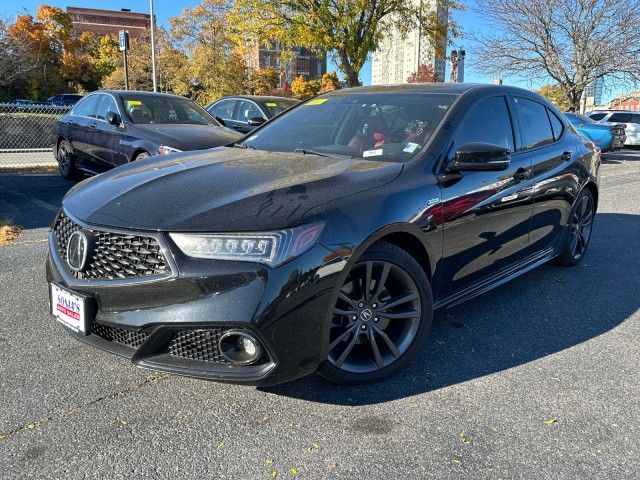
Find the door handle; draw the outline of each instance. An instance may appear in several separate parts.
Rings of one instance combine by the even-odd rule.
[[[88,125],[90,129],[91,128],[93,129],[97,128],[97,124],[93,123]]]
[[[520,181],[524,180],[528,178],[532,170],[530,168],[526,168],[520,167],[522,168],[519,168],[514,172],[513,177],[515,180]]]
[[[568,161],[570,160],[572,156],[572,152],[570,151],[566,151],[561,155],[561,159],[564,161]]]

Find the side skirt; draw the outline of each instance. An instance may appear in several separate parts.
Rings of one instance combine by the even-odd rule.
[[[516,264],[509,268],[491,277],[452,295],[444,298],[434,303],[434,309],[449,308],[464,302],[487,292],[532,270],[554,258],[557,254],[554,248],[550,247],[546,249],[520,263]]]

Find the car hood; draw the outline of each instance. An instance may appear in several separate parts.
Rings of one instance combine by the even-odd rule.
[[[230,143],[237,140],[243,135],[229,128],[209,125],[193,125],[189,124],[181,125],[153,124],[135,124],[135,129],[137,129],[141,137],[153,139],[157,143],[185,151],[190,150],[198,150],[216,147]]]
[[[382,185],[396,178],[402,169],[402,164],[393,163],[221,147],[212,150],[153,157],[131,163],[86,180],[72,188],[64,199],[63,204],[68,213],[89,224],[144,230],[177,231],[242,231],[275,229],[298,224],[307,210],[327,201]]]

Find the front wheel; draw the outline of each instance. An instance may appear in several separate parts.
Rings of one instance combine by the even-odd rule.
[[[590,240],[595,212],[595,205],[592,193],[586,187],[577,199],[570,215],[569,225],[567,225],[560,254],[555,258],[555,263],[565,266],[575,266],[579,264],[585,255]]]
[[[319,374],[332,382],[346,384],[356,384],[380,381],[393,375],[410,363],[421,350],[426,340],[432,321],[432,293],[427,276],[416,260],[404,250],[386,242],[378,242],[365,252],[348,274],[338,294],[330,325],[330,341],[328,357],[319,370]]]

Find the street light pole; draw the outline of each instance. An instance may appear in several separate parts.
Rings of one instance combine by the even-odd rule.
[[[153,0],[150,0],[150,18],[151,40],[151,47],[152,69],[153,91],[157,93],[156,67],[155,48],[155,33],[154,4]]]

